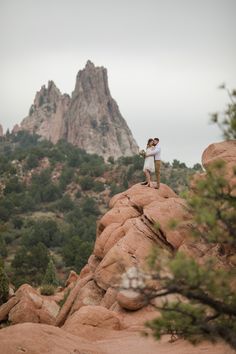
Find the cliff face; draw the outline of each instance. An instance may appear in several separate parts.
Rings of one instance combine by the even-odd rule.
[[[28,131],[32,133],[36,133],[51,141],[55,143],[61,138],[66,138],[65,115],[69,107],[70,99],[69,95],[66,94],[62,95],[59,90],[56,86],[53,81],[48,81],[48,87],[42,86],[39,92],[37,92],[34,101],[29,111],[29,115],[22,121],[20,129]]]
[[[48,87],[42,86],[41,90],[36,94],[33,105],[31,106],[29,114],[21,123],[21,129],[36,133],[55,143],[61,138],[65,139],[69,142],[85,150],[90,153],[96,153],[102,156],[106,159],[110,156],[117,158],[120,156],[129,156],[138,152],[138,147],[126,122],[120,112],[117,104],[110,94],[108,85],[107,70],[102,67],[96,67],[89,60],[84,69],[78,72],[76,80],[76,85],[71,97],[66,94],[62,95],[59,90],[53,82],[49,80]]]

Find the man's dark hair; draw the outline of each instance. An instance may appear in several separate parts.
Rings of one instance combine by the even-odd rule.
[[[159,138],[155,138],[152,140],[157,140],[159,143]]]

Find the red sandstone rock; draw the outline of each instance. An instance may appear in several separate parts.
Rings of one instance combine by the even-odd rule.
[[[107,254],[101,262],[97,268],[94,274],[94,278],[98,285],[106,291],[112,284],[114,286],[119,284],[121,275],[129,268],[135,264],[136,264],[136,261],[132,254],[128,254],[128,252],[124,252],[119,246],[115,245]]]
[[[116,229],[120,226],[120,223],[111,223],[111,224],[107,226],[101,234],[97,237],[94,249],[94,255],[101,259],[102,258],[104,257],[104,250],[106,242],[108,241],[113,234]]]
[[[66,287],[73,287],[75,282],[79,279],[79,276],[75,271],[71,270],[69,275],[66,281]]]
[[[205,168],[210,164],[220,159],[226,162],[226,164],[231,164],[232,162],[235,166],[236,154],[236,140],[228,140],[230,141],[225,141],[217,143],[214,143],[208,146],[204,151],[202,157],[202,163]]]
[[[170,199],[165,199],[158,203],[154,202],[150,204],[144,208],[144,216],[150,221],[157,224],[157,228],[160,229],[162,234],[165,238],[175,249],[179,247],[190,233],[190,223],[191,217],[185,208],[186,206],[185,202],[180,198],[168,198]],[[170,225],[172,220],[177,222],[179,227],[173,230]]]
[[[106,328],[118,330],[120,329],[120,321],[116,313],[105,308],[101,306],[92,306],[88,305],[82,307],[71,316],[64,324],[63,329],[71,333],[75,334],[79,334],[78,327],[81,326],[89,326],[102,328]]]
[[[71,290],[69,295],[61,309],[56,319],[56,325],[59,326],[63,325],[76,299],[79,292],[87,283],[87,282],[91,280],[92,276],[90,275],[88,275],[88,276],[82,279],[79,279],[73,289]]]
[[[109,309],[111,308],[111,307],[116,301],[117,294],[117,290],[114,288],[110,288],[112,287],[108,288],[104,296],[103,297],[101,302],[100,305],[105,307]]]
[[[70,333],[67,333],[61,329],[53,326],[33,323],[24,323],[8,327],[1,330],[0,331],[1,354],[14,354],[18,353],[37,354],[47,353],[50,354],[66,354],[70,353],[77,354],[81,353],[98,354],[96,345],[92,345],[86,340],[80,337],[71,335]],[[102,351],[99,352],[102,354]]]
[[[219,143],[215,143],[208,146],[203,153],[202,158],[202,163],[205,168],[209,167],[210,165],[219,160],[223,160],[225,163],[225,167],[224,176],[228,181],[231,188],[234,187],[234,189],[232,192],[233,195],[236,195],[236,189],[235,191],[236,182],[236,178],[234,170],[235,170],[236,162],[236,140],[231,140],[229,141],[224,141]]]
[[[8,315],[10,311],[19,301],[19,300],[16,296],[13,297],[5,303],[0,306],[0,322],[8,319]]]
[[[103,289],[99,288],[93,280],[87,282],[81,289],[78,294],[71,309],[70,314],[72,314],[83,306],[90,305],[99,305],[102,299],[105,292]]]
[[[117,301],[118,303],[123,309],[132,310],[132,311],[141,309],[142,308],[147,304],[144,296],[141,294],[132,290],[122,290],[118,292],[117,297]]]
[[[16,304],[9,309],[8,318],[13,324],[27,322],[53,324],[55,323],[55,319],[59,311],[59,307],[56,302],[51,299],[44,297],[37,293],[37,291],[30,286],[26,284],[24,284],[17,290],[14,298],[10,299],[8,303],[15,298]]]
[[[19,353],[36,354],[40,354],[44,353],[51,354],[81,354],[83,353],[90,354],[154,354],[158,353],[165,354],[198,354],[204,352],[204,354],[232,354],[235,352],[224,344],[218,343],[214,345],[204,342],[197,346],[193,346],[182,339],[172,343],[169,342],[170,337],[166,336],[159,342],[150,337],[147,338],[141,335],[134,323],[133,326],[127,326],[133,331],[123,330],[124,331],[110,330],[107,328],[100,328],[89,326],[82,326],[87,328],[89,327],[87,339],[85,339],[86,335],[74,335],[56,327],[47,325],[30,323],[24,323],[5,328],[0,330],[1,354],[15,354]],[[133,320],[137,314],[145,319],[146,312],[143,309],[130,314]],[[128,319],[129,313],[126,317]]]
[[[123,223],[128,219],[138,217],[140,214],[141,213],[134,208],[132,207],[116,207],[110,210],[101,218],[100,223],[103,227],[104,228],[114,223],[118,223],[122,224]]]

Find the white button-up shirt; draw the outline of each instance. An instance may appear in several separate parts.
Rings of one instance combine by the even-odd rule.
[[[161,148],[159,143],[158,143],[153,150],[147,153],[146,152],[146,156],[154,156],[154,159],[157,160],[161,160]]]

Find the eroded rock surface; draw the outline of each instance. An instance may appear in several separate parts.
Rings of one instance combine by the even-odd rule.
[[[42,86],[39,92],[37,92],[33,103],[29,111],[29,114],[21,123],[20,129],[26,130],[32,133],[36,133],[49,140],[55,143],[62,138],[90,153],[95,153],[102,156],[106,159],[110,156],[117,158],[121,156],[130,156],[138,153],[138,147],[126,122],[120,113],[118,105],[112,97],[108,85],[107,70],[103,67],[96,67],[92,62],[88,61],[84,69],[79,71],[77,75],[75,87],[71,97],[67,94],[62,94],[53,81],[49,81],[47,86]]]

